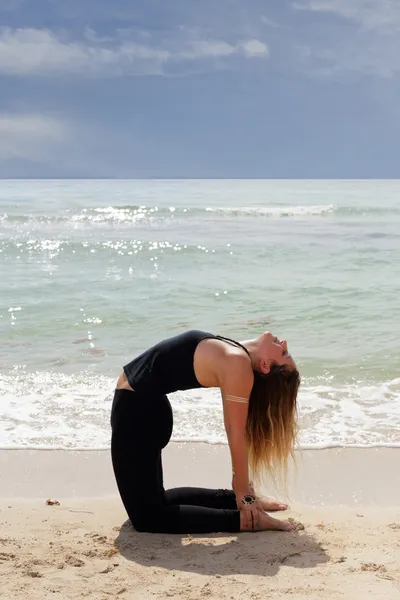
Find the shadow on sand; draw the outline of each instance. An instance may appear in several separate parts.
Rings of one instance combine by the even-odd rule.
[[[210,575],[231,575],[246,574],[269,577],[277,573],[282,564],[297,568],[311,568],[329,561],[329,556],[316,539],[305,531],[285,532],[275,531],[233,534],[202,534],[196,535],[137,533],[128,520],[123,524],[114,544],[126,559],[140,565]]]

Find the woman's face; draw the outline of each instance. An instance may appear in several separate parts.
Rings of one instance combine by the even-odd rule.
[[[281,341],[278,337],[274,336],[271,332],[265,332],[261,337],[261,353],[260,370],[265,373],[269,372],[272,363],[276,363],[279,365],[286,365],[292,369],[297,368],[288,350],[287,342],[285,340]]]

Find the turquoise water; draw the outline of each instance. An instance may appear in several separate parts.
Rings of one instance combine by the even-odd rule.
[[[304,378],[299,398],[302,447],[322,447],[332,445],[400,445],[400,181],[170,181],[119,180],[111,181],[5,181],[0,181],[0,447],[107,448],[111,392],[122,365],[150,344],[188,328],[201,328],[244,340],[267,329],[286,340]],[[198,390],[173,395],[175,439],[224,440],[220,401],[217,391]]]

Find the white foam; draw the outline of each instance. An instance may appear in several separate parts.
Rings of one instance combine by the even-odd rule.
[[[284,217],[319,216],[335,211],[338,206],[331,204],[330,205],[280,206],[258,207],[208,207],[204,210],[208,212],[226,214],[249,216],[259,216],[279,218]]]
[[[0,448],[21,448],[83,450],[98,450],[110,447],[110,414],[112,397],[115,380],[104,376],[86,372],[70,375],[48,372],[27,373],[20,369],[7,375],[0,375]],[[299,395],[299,422],[300,426],[299,447],[305,449],[316,449],[343,446],[359,447],[400,446],[400,378],[387,382],[372,384],[351,384],[334,386],[333,382],[315,385],[306,381]],[[170,396],[174,414],[174,441],[199,441],[215,444],[226,443],[220,395],[218,391],[200,389],[187,392],[178,392]]]
[[[96,208],[91,212],[84,210],[77,214],[72,215],[69,219],[73,222],[87,222],[96,223],[119,222],[127,222],[134,223],[143,219],[146,217],[150,218],[150,213],[155,212],[145,207],[125,208],[113,207],[111,206],[106,208]]]
[[[72,376],[46,372],[23,373],[19,370],[18,374],[0,375],[0,395],[1,399],[0,420],[0,447],[5,448],[35,448],[48,449],[52,448],[75,449],[100,449],[109,447],[109,419],[111,395],[114,381],[100,375],[95,376],[84,373]]]

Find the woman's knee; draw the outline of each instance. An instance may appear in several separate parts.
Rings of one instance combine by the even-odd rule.
[[[137,510],[133,513],[129,514],[130,521],[136,531],[141,532],[147,532],[149,533],[158,532],[157,526],[159,519],[155,518],[154,511],[151,512],[139,510]]]
[[[129,515],[130,521],[137,532],[157,533],[172,533],[179,532],[179,511],[162,509],[155,512],[142,512]]]

